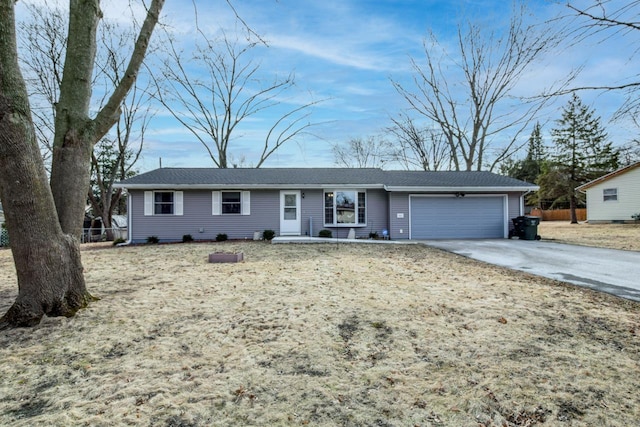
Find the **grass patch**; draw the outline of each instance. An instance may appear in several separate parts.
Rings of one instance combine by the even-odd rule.
[[[635,425],[640,417],[640,380],[637,374],[640,361],[640,304],[549,280],[490,266],[438,250],[415,245],[265,245],[260,242],[229,242],[225,249],[244,252],[245,262],[234,264],[209,264],[206,255],[215,250],[215,243],[192,245],[146,245],[82,251],[88,288],[101,299],[71,318],[46,318],[37,328],[6,331],[0,337],[0,425],[157,425],[194,426],[261,425],[430,426]],[[10,251],[0,251],[0,310],[7,310],[17,293]]]

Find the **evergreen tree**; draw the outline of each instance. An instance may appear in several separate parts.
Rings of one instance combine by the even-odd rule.
[[[502,166],[502,173],[514,178],[531,183],[535,183],[542,172],[543,166],[546,160],[547,154],[543,142],[540,123],[536,123],[529,138],[527,155],[524,159],[516,160],[508,159]],[[526,200],[528,205],[539,205],[539,199],[536,193],[532,193],[528,195]]]
[[[547,198],[554,198],[554,203],[563,199],[568,201],[571,212],[571,223],[578,223],[575,211],[579,201],[575,188],[583,184],[618,168],[619,164],[619,152],[612,147],[612,143],[607,141],[607,135],[600,123],[600,117],[596,117],[593,110],[584,105],[577,95],[573,95],[563,110],[561,119],[556,121],[557,127],[552,130],[554,146],[554,151],[550,157],[550,164],[538,180],[540,187],[540,196]]]

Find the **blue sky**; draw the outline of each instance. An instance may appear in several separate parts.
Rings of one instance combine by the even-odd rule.
[[[423,57],[423,41],[432,31],[444,47],[454,43],[457,23],[470,19],[498,32],[509,20],[510,6],[501,0],[458,1],[365,0],[246,0],[234,2],[237,11],[247,24],[270,44],[267,48],[256,49],[256,61],[261,63],[260,71],[265,80],[295,72],[297,87],[283,100],[282,107],[291,108],[302,102],[325,100],[313,108],[310,121],[316,124],[309,130],[314,133],[288,145],[273,155],[264,167],[303,167],[334,166],[331,145],[345,142],[349,139],[381,134],[390,123],[390,118],[409,107],[391,85],[390,78],[410,87],[412,76],[409,57],[419,60]],[[553,81],[560,79],[577,66],[586,66],[575,84],[615,84],[638,72],[638,59],[629,60],[640,37],[632,35],[622,39],[617,37],[601,43],[590,40],[548,56],[524,78],[518,89],[521,94],[535,94]],[[164,167],[213,167],[203,146],[169,114],[159,108],[146,136],[143,157],[138,168],[141,172],[157,168],[160,157]],[[635,137],[638,129],[624,122],[611,124],[607,121],[624,99],[623,94],[583,92],[580,97],[600,115],[611,138],[622,145]],[[248,167],[256,160],[256,144],[262,144],[261,135],[277,117],[278,111],[256,116],[237,129],[234,158],[245,157]],[[223,0],[195,0],[200,28],[214,36],[222,28],[230,32],[238,26],[232,11]],[[187,45],[194,40],[194,1],[167,0],[163,14],[177,38]],[[543,21],[566,11],[563,5],[551,1],[537,0],[528,2],[531,21]],[[547,135],[567,98],[562,98],[539,115],[544,131]],[[101,4],[107,18],[126,19],[126,0],[118,0]]]

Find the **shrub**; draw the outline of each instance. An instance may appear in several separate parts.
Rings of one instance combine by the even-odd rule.
[[[377,232],[373,231],[375,232],[370,232],[369,234],[369,238],[372,239],[378,239],[379,236]]]
[[[118,238],[113,241],[113,245],[116,246],[118,245],[126,242],[125,239],[121,238]]]
[[[219,242],[225,241],[229,239],[228,238],[227,234],[223,233],[219,233],[216,237],[216,241]]]
[[[159,243],[159,238],[156,236],[151,236],[147,237],[147,243],[151,244],[155,244]]]
[[[187,235],[183,235],[182,240],[183,243],[193,242],[194,240],[194,239],[191,234],[185,234]]]
[[[331,230],[324,229],[319,231],[319,237],[330,238],[332,237],[332,233]]]
[[[636,214],[631,215],[631,218],[635,220],[636,221],[640,221],[640,213],[636,213]]]
[[[273,230],[268,229],[263,231],[263,238],[268,241],[271,241],[275,236],[275,231]]]

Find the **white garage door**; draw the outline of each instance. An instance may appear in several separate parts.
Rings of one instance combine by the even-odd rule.
[[[505,238],[505,197],[499,196],[476,197],[467,195],[466,197],[444,197],[410,196],[410,239],[459,239],[482,238]]]

